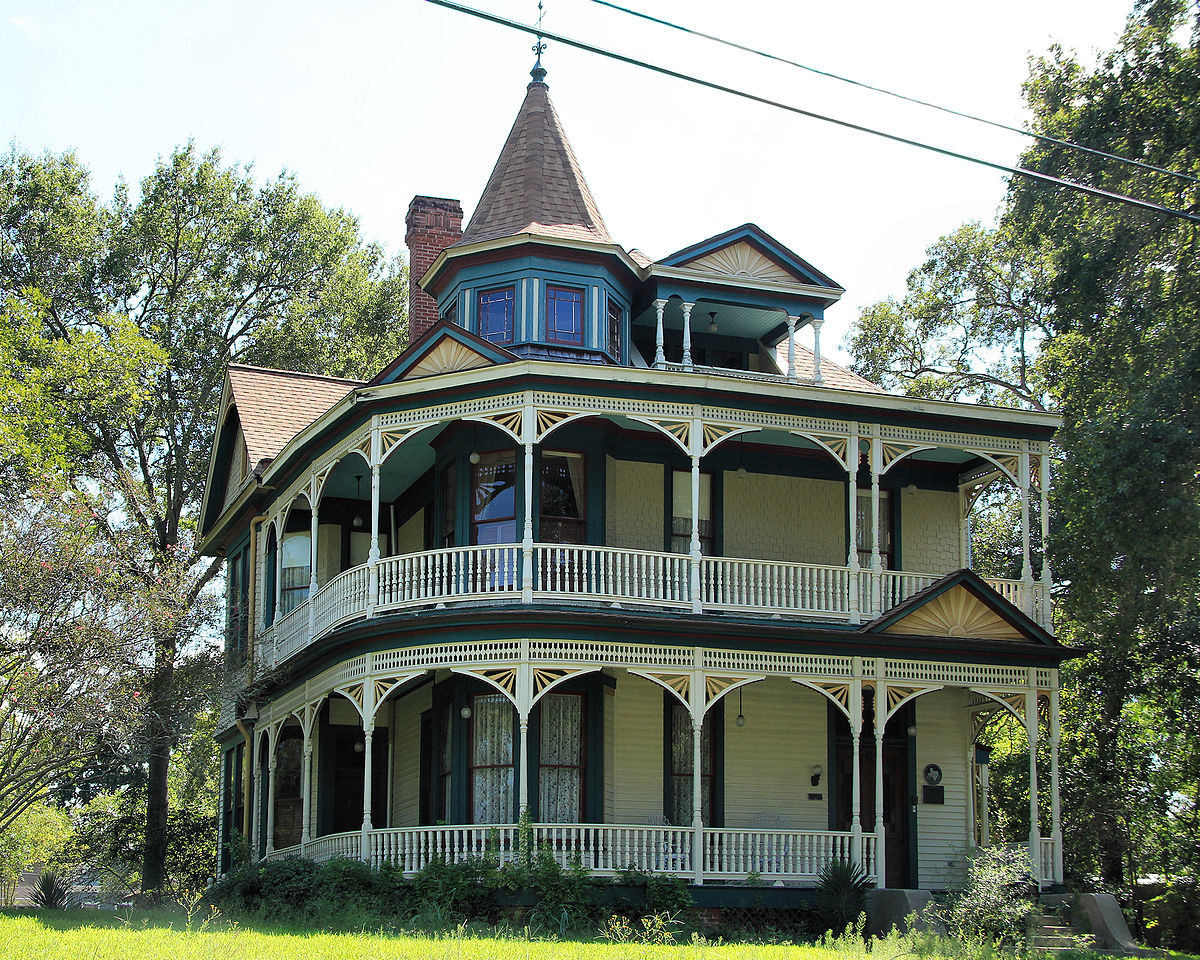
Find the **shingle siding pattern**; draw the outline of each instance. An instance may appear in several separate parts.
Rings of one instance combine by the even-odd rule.
[[[731,557],[838,565],[846,563],[845,524],[845,485],[839,482],[753,473],[739,474],[735,470],[724,473],[724,555]]]
[[[526,97],[460,243],[465,244],[527,233],[559,239],[613,243],[543,83],[530,83]]]
[[[902,492],[900,516],[901,528],[901,565],[903,569],[915,572],[943,575],[963,567],[960,558],[960,538],[958,512],[958,494],[953,492],[918,490],[911,493]]]

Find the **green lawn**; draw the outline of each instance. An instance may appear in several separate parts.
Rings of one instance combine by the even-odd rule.
[[[914,942],[905,937],[873,942],[873,953],[861,943],[842,941],[828,948],[769,944],[687,942],[679,944],[587,942],[528,938],[519,931],[507,936],[485,936],[462,932],[433,937],[379,933],[331,933],[236,923],[221,919],[206,924],[181,912],[139,911],[120,917],[93,911],[0,913],[0,960],[330,960],[627,960],[893,960],[898,957],[955,960],[998,960],[1012,957],[978,949],[963,952],[944,940]],[[1100,955],[1078,953],[1071,960],[1094,960]]]

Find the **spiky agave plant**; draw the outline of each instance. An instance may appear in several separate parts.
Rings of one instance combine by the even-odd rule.
[[[44,909],[65,910],[75,905],[75,898],[66,879],[53,870],[47,869],[41,872],[30,895],[30,899],[36,907]]]
[[[872,887],[872,881],[859,866],[847,860],[830,860],[819,875],[813,903],[822,922],[827,928],[839,933],[849,925],[855,923],[860,915],[865,912],[867,891]]]

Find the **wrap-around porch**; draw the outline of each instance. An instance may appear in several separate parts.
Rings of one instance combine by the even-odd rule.
[[[986,804],[981,803],[973,734],[998,710],[1016,714],[1036,748],[1041,702],[1051,749],[1051,810],[1038,809],[1038,789],[1031,790],[1031,873],[1044,885],[1061,880],[1057,753],[1058,717],[1057,670],[1041,668],[565,641],[513,640],[372,652],[341,664],[259,708],[248,751],[240,745],[225,755],[223,838],[238,828],[259,856],[353,857],[414,872],[434,859],[516,858],[525,844],[603,876],[633,869],[678,875],[694,883],[736,881],[757,875],[767,882],[811,883],[830,860],[853,860],[882,886],[953,887],[971,847],[987,839]],[[1038,784],[1036,749],[1030,751],[1030,781]]]

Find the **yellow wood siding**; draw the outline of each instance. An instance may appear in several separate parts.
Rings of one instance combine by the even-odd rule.
[[[614,788],[613,820],[620,823],[645,824],[652,817],[661,817],[663,813],[662,792],[663,762],[663,692],[661,687],[640,677],[624,673],[619,676],[613,704]]]
[[[953,492],[918,490],[913,492],[901,492],[900,511],[901,568],[908,571],[943,575],[961,567],[958,494]]]
[[[606,545],[633,549],[659,551],[663,550],[664,512],[664,467],[660,464],[617,460],[609,456],[606,460]]]
[[[961,885],[963,880],[967,840],[968,769],[967,764],[971,725],[966,712],[966,692],[962,690],[942,690],[918,698],[915,703],[917,735],[916,740],[916,791],[918,798],[918,886],[927,889],[941,889]],[[939,805],[922,803],[924,781],[923,772],[927,764],[936,764],[942,769],[945,804]]]
[[[392,746],[393,753],[392,808],[392,825],[400,827],[417,826],[419,817],[420,757],[420,714],[432,706],[432,684],[427,685],[400,699],[395,706],[395,734]]]
[[[397,533],[396,555],[403,555],[422,551],[424,547],[424,507],[414,513],[409,519],[398,528]]]
[[[794,829],[828,829],[828,775],[823,773],[819,787],[810,786],[812,765],[828,766],[826,701],[818,694],[783,678],[772,678],[742,687],[742,708],[747,724],[739,729],[735,722],[738,710],[738,691],[725,695],[725,822],[727,827],[749,827],[757,817],[780,818]],[[809,792],[822,794],[822,801],[807,800]]]
[[[846,562],[845,531],[845,486],[837,482],[732,471],[724,473],[724,555],[732,557],[841,565]]]

